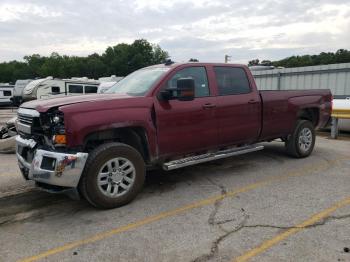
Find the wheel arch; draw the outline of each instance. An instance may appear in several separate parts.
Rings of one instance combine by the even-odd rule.
[[[311,122],[315,128],[318,124],[319,123],[320,109],[316,107],[312,107],[310,108],[304,108],[299,110],[297,114],[297,119],[303,120],[307,120]]]
[[[89,152],[98,146],[105,143],[112,142],[118,142],[126,144],[136,149],[141,155],[147,164],[150,160],[150,153],[148,143],[148,139],[146,131],[144,127],[138,126],[134,126],[130,127],[126,127],[114,128],[96,131],[89,134],[85,137],[83,146],[85,151]]]

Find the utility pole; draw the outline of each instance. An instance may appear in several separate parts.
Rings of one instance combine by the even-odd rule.
[[[225,55],[225,63],[229,63],[227,62],[231,61],[231,57],[233,56]]]

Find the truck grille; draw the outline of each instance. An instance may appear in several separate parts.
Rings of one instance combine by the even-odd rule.
[[[35,131],[35,127],[36,125],[37,127],[40,114],[38,111],[32,109],[20,108],[19,108],[17,113],[18,115],[18,121],[17,128],[18,133],[29,135],[27,134],[32,134],[33,131]]]
[[[33,122],[33,118],[34,117],[25,115],[19,114],[18,115],[18,120],[19,122],[24,124],[27,125],[32,126]]]

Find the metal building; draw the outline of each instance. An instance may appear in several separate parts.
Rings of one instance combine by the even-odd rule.
[[[332,93],[335,97],[350,96],[350,63],[344,63],[340,64],[334,64],[315,66],[292,68],[252,71],[259,90],[278,90],[301,89],[312,89],[327,88],[331,89]]]

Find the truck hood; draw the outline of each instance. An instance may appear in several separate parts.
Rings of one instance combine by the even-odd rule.
[[[131,96],[120,94],[94,94],[90,95],[68,96],[56,98],[52,98],[41,100],[35,100],[27,102],[22,104],[21,107],[24,108],[34,109],[42,113],[47,111],[51,108],[64,106],[81,103],[85,103],[102,102],[106,101],[123,99],[130,98],[136,98]]]

